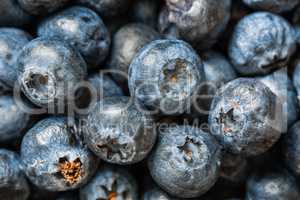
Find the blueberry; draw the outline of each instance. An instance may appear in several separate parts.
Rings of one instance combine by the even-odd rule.
[[[92,180],[80,190],[80,199],[83,200],[96,200],[94,199],[101,200],[138,200],[138,195],[137,184],[135,180],[128,172],[123,169],[118,168],[111,166],[102,166],[98,171]]]
[[[156,28],[157,19],[158,13],[158,9],[159,5],[158,1],[148,0],[138,0],[140,1],[135,1],[134,5],[133,3],[132,13],[133,17],[132,17],[135,22],[146,24],[154,28]]]
[[[85,6],[89,7],[99,13],[101,16],[106,17],[110,17],[122,14],[126,12],[127,11],[132,0],[77,0],[78,2],[79,3]]]
[[[23,9],[27,12],[34,15],[44,15],[48,13],[53,12],[59,9],[64,6],[69,2],[72,0],[18,0],[18,2]]]
[[[30,119],[30,115],[26,113],[18,106],[12,96],[0,96],[0,143],[10,142],[21,137],[25,128],[26,128],[29,123]]]
[[[181,38],[189,42],[198,49],[207,48],[211,47],[216,41],[218,37],[224,30],[230,18],[230,14],[231,0],[225,0],[221,3],[217,0],[192,0],[186,1],[170,0],[166,0],[167,10],[167,19],[166,23],[172,26],[174,24],[175,24]]]
[[[283,121],[283,132],[286,132],[288,127],[292,125],[298,118],[299,110],[299,108],[297,100],[297,95],[295,89],[291,80],[289,79],[287,69],[283,68],[261,78],[258,79],[272,90],[271,91],[282,101]]]
[[[28,198],[30,191],[29,186],[25,177],[20,160],[19,155],[18,155],[14,152],[4,149],[0,149],[0,181],[1,179],[0,188],[0,198],[2,199],[19,200],[25,200]]]
[[[89,67],[96,67],[103,62],[107,55],[109,50],[110,42],[110,37],[106,27],[100,17],[93,11],[84,7],[74,6],[64,10],[48,18],[41,23],[38,29],[38,35],[42,37],[58,37],[72,45],[77,49],[78,49],[83,56]]]
[[[293,18],[293,22],[295,27],[294,27],[295,29],[296,39],[298,42],[299,45],[300,43],[300,6],[297,6],[299,7],[295,10]]]
[[[0,28],[0,91],[5,92],[11,91],[14,86],[15,82],[17,81],[17,77],[16,60],[19,53],[23,47],[25,45],[31,40],[31,36],[23,30],[15,28]]]
[[[108,75],[100,73],[93,73],[88,76],[88,84],[84,91],[85,93],[80,98],[79,102],[81,103],[80,105],[84,108],[88,108],[93,109],[93,104],[96,102],[101,100],[106,97],[123,96],[124,96],[124,94],[122,90]],[[89,112],[88,111],[84,113],[81,114],[85,114]]]
[[[43,38],[38,38],[28,43],[21,51],[17,59],[17,64],[19,76],[18,76],[20,85],[22,90],[29,99],[38,106],[59,106],[63,105],[66,99],[74,96],[74,86],[84,79],[86,75],[86,64],[78,52],[62,41],[57,39]]]
[[[220,173],[220,177],[234,184],[239,184],[243,183],[246,179],[248,174],[249,166],[249,164],[246,158],[240,155],[237,155],[226,152],[223,152],[221,166]]]
[[[266,12],[257,12],[246,16],[240,20],[234,29],[229,46],[228,52],[231,60],[234,65],[239,72],[244,75],[251,75],[264,74],[268,73],[274,69],[282,67],[286,65],[289,59],[296,49],[294,33],[294,30],[288,22],[283,18],[274,14]]]
[[[295,88],[297,93],[298,103],[300,103],[300,77],[299,79],[300,75],[300,57],[298,58],[296,58],[293,64],[294,64],[294,71],[292,75],[293,75],[293,84]]]
[[[200,196],[209,190],[214,184],[218,178],[220,165],[220,149],[218,144],[211,135],[194,127],[188,126],[179,126],[175,127],[171,127],[161,134],[157,145],[149,158],[148,166],[151,174],[156,183],[169,193],[174,196],[182,198],[191,198]]]
[[[168,194],[156,187],[146,191],[143,196],[142,200],[176,200],[168,195]]]
[[[110,56],[109,66],[111,70],[116,70],[116,72],[112,72],[113,78],[119,83],[123,84],[127,84],[128,79],[127,75],[129,66],[132,61],[134,57],[139,51],[142,47],[154,40],[159,38],[159,34],[153,29],[145,25],[135,23],[137,24],[129,24],[121,28],[113,37],[111,57]],[[121,71],[125,74],[120,74]]]
[[[95,73],[90,75],[89,74],[88,81],[96,92],[97,98],[97,100],[100,100],[106,97],[123,96],[124,96],[124,94],[122,90],[108,75],[100,74]]]
[[[130,164],[138,162],[145,158],[152,148],[155,142],[156,137],[156,133],[153,125],[153,121],[152,117],[143,114],[131,101],[130,97],[113,97],[109,98],[105,98],[101,101],[98,102],[89,114],[87,118],[86,126],[84,129],[84,137],[91,150],[102,159],[108,162],[118,164]]]
[[[22,10],[20,6],[16,0],[1,0],[0,13],[0,26],[22,26],[28,24],[32,19],[30,15],[23,10]]]
[[[300,198],[300,193],[298,188],[296,179],[292,176],[286,171],[270,171],[266,172],[258,172],[252,175],[247,182],[246,196],[245,199],[248,200],[258,199],[263,200],[296,200]]]
[[[194,50],[186,43],[180,40],[156,40],[142,48],[132,61],[129,70],[129,87],[131,96],[135,96],[139,103],[150,110],[160,111],[168,116],[185,112],[189,107],[194,94],[196,93],[198,86],[204,79],[204,75],[202,62]]]
[[[254,9],[271,11],[272,12],[279,13],[288,11],[293,9],[299,2],[299,0],[258,0],[243,0],[244,3],[250,7]]]
[[[281,102],[276,102],[276,97],[268,87],[255,79],[245,78],[238,78],[228,83],[220,88],[213,100],[209,117],[209,124],[211,133],[215,136],[224,147],[228,151],[235,154],[241,154],[247,156],[257,155],[265,152],[280,138],[281,132],[282,112],[281,108],[282,106]]]
[[[200,55],[201,56],[203,63],[204,70],[206,81],[199,89],[198,94],[198,98],[196,103],[194,106],[196,113],[201,114],[208,114],[210,109],[211,102],[217,90],[226,83],[238,77],[233,67],[229,62],[226,57],[219,53],[212,51],[208,51]]]
[[[32,183],[42,189],[53,191],[64,191],[80,187],[87,182],[94,172],[97,167],[97,160],[86,147],[82,146],[80,141],[76,137],[77,132],[75,125],[70,125],[67,119],[62,117],[54,117],[50,118],[47,118],[39,122],[31,129],[27,132],[23,139],[21,146],[21,158],[24,165],[26,175]]]
[[[282,146],[283,147],[282,149],[283,157],[285,161],[285,163],[295,174],[300,175],[300,167],[299,169],[300,163],[300,153],[299,155],[300,149],[300,126],[300,122],[298,121],[291,127],[286,135],[284,135],[284,138]]]
[[[161,10],[160,10],[158,18],[158,22],[157,26],[159,33],[160,33],[166,38],[173,39],[180,38],[180,34],[178,29],[176,26],[176,24],[170,23],[169,20],[168,16],[169,14],[168,9],[166,6],[162,6]]]

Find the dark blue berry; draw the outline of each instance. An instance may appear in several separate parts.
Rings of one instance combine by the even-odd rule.
[[[271,91],[277,96],[277,97],[282,103],[283,108],[282,106],[283,117],[282,121],[283,125],[283,132],[286,132],[289,126],[290,126],[298,119],[299,109],[296,91],[293,85],[291,80],[289,79],[287,69],[283,68],[261,78],[258,79],[272,90]]]
[[[261,10],[265,10],[277,13],[285,12],[293,9],[299,2],[299,0],[258,0],[243,0],[244,3],[250,7],[254,9]]]
[[[19,200],[27,200],[30,192],[29,186],[25,177],[19,155],[11,151],[3,149],[0,149],[0,199]]]
[[[31,36],[23,30],[15,28],[0,28],[0,92],[3,92],[12,91],[14,85],[17,80],[16,60],[20,52],[24,45],[25,45],[31,40]]]
[[[175,25],[180,37],[181,38],[189,42],[198,49],[207,48],[211,47],[217,40],[218,36],[223,32],[230,18],[230,14],[231,0],[225,0],[221,3],[217,0],[192,0],[186,1],[170,0],[166,0],[167,9],[166,12],[166,18],[164,27],[168,28],[167,27]]]
[[[133,17],[132,17],[135,22],[146,24],[154,28],[156,28],[158,13],[159,3],[158,1],[148,0],[138,0],[140,1],[135,1],[133,5],[132,12]]]
[[[56,118],[52,117],[43,120],[39,122],[31,129],[27,133],[24,137],[21,146],[21,159],[24,164],[25,172],[30,181],[39,188],[54,191],[64,191],[80,187],[81,186],[86,183],[93,174],[97,167],[97,160],[86,147],[82,146],[80,140],[79,142],[76,136],[77,132],[76,126],[68,124],[67,118]]]
[[[198,86],[204,79],[203,65],[199,57],[190,45],[180,40],[156,40],[142,48],[132,61],[129,70],[129,87],[131,95],[135,97],[140,104],[151,110],[158,111],[167,115],[172,115],[185,112],[190,106],[194,94],[196,94]]]
[[[18,2],[23,9],[27,12],[34,15],[44,15],[48,13],[53,12],[61,8],[71,1],[72,0],[18,0]]]
[[[29,124],[30,118],[29,114],[22,110],[19,106],[15,101],[12,96],[0,96],[0,143],[11,142],[16,139],[20,138],[22,135],[24,130],[27,126]]]
[[[106,17],[110,17],[118,15],[120,15],[126,12],[129,7],[130,3],[133,0],[77,0],[78,2],[79,3],[85,6],[89,7],[99,13],[101,16]]]
[[[86,65],[83,59],[79,53],[61,40],[46,38],[38,38],[28,43],[22,50],[19,55],[17,61],[17,65],[19,73],[19,81],[22,90],[29,99],[35,104],[39,106],[60,106],[64,105],[66,99],[75,97],[74,87],[86,77]]]
[[[176,199],[169,196],[168,194],[156,187],[154,188],[153,188],[144,192],[142,200],[176,200]]]
[[[143,114],[132,102],[129,97],[112,97],[110,98],[105,98],[97,103],[88,115],[86,125],[84,129],[84,137],[91,150],[102,159],[108,162],[118,164],[130,164],[138,162],[145,158],[152,148],[155,142],[156,134],[153,124],[153,119],[149,116]]]
[[[94,199],[101,200],[138,200],[138,195],[137,184],[134,178],[126,171],[124,169],[116,168],[112,166],[102,166],[98,171],[92,180],[80,190],[80,199],[83,200],[96,200]]]
[[[252,200],[256,199],[263,200],[296,200],[300,198],[300,194],[296,179],[292,176],[286,171],[269,171],[267,172],[258,172],[252,175],[247,182],[246,196],[244,200]]]
[[[67,42],[76,48],[81,54],[89,65],[87,66],[90,68],[95,67],[99,67],[99,64],[104,61],[108,53],[110,44],[110,37],[106,27],[100,17],[93,11],[89,9],[84,7],[75,6],[64,10],[48,18],[41,23],[38,29],[38,35],[44,37],[58,37],[63,40]]]
[[[234,29],[229,46],[228,53],[232,62],[238,71],[239,72],[244,75],[250,75],[265,74],[277,68],[284,67],[287,63],[289,59],[296,49],[294,30],[289,23],[283,18],[277,15],[266,12],[257,12],[246,16],[240,20]]]
[[[28,24],[32,20],[31,16],[22,9],[21,8],[17,1],[18,0],[1,0],[0,5],[1,3],[0,10],[0,26],[22,26]]]
[[[134,57],[139,51],[143,47],[147,44],[154,40],[159,38],[159,34],[152,28],[142,24],[128,24],[120,29],[116,32],[113,38],[112,44],[112,49],[109,64],[110,69],[113,70],[112,73],[113,78],[119,83],[123,84],[127,84],[128,78],[128,69]]]
[[[291,169],[294,174],[299,175],[300,175],[300,167],[299,169],[300,163],[300,122],[298,121],[291,127],[286,135],[284,135],[284,138],[282,146],[283,146],[282,151],[283,157],[285,161],[285,164]]]
[[[165,129],[164,132],[160,136],[158,143],[153,152],[149,158],[148,166],[151,174],[156,183],[169,193],[174,196],[182,198],[189,198],[198,197],[208,191],[214,184],[219,176],[220,160],[220,149],[218,144],[214,138],[209,134],[191,126],[178,126]]]
[[[248,156],[261,154],[268,150],[280,137],[282,128],[282,106],[281,102],[276,101],[276,97],[267,86],[254,79],[246,78],[238,78],[221,87],[214,98],[209,116],[209,121],[210,131],[229,152],[236,154],[242,154]]]

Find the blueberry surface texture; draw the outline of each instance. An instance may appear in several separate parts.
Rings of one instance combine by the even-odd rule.
[[[27,97],[36,105],[45,107],[50,105],[54,107],[63,106],[65,101],[69,97],[74,97],[75,95],[74,86],[84,79],[86,75],[86,64],[80,54],[70,46],[62,41],[57,39],[43,38],[38,38],[33,40],[24,46],[17,59],[18,79],[22,90]]]
[[[254,9],[260,10],[264,10],[272,12],[279,13],[289,11],[293,9],[298,3],[299,5],[299,0],[258,0],[243,0],[244,3],[250,7]]]
[[[27,12],[34,15],[45,15],[45,14],[53,12],[61,8],[71,1],[72,0],[17,0],[20,6]]]
[[[132,23],[134,24],[129,24],[123,27],[116,32],[113,38],[112,45],[111,56],[109,62],[109,69],[113,70],[112,73],[113,78],[120,84],[127,84],[128,78],[128,70],[131,63],[133,59],[142,47],[154,40],[159,38],[159,34],[155,30],[148,26],[143,24],[137,23]]]
[[[116,168],[112,166],[102,166],[90,182],[82,188],[80,190],[80,200],[96,200],[94,199],[101,200],[139,200],[137,193],[138,193],[137,183],[135,179],[124,169]]]
[[[265,152],[280,138],[282,127],[282,103],[276,103],[276,97],[267,86],[254,79],[246,78],[238,78],[228,83],[220,88],[213,100],[208,120],[211,132],[224,147],[228,151],[235,154],[242,154],[246,156],[254,156]]]
[[[16,103],[12,96],[4,95],[5,96],[0,96],[0,143],[11,142],[16,139],[20,139],[25,129],[29,123],[30,119],[30,115],[21,109],[17,103],[16,105]]]
[[[291,127],[286,135],[284,135],[284,138],[282,146],[282,152],[285,163],[293,173],[299,176],[300,174],[300,167],[299,169],[300,163],[300,153],[299,155],[300,149],[300,122],[298,121]]]
[[[296,34],[296,39],[298,42],[299,45],[300,43],[300,6],[298,6],[295,11],[294,14],[293,18],[293,22]]]
[[[251,75],[266,74],[275,69],[285,66],[296,49],[295,33],[293,27],[283,17],[267,12],[256,12],[242,18],[235,27],[229,45],[228,54],[237,71],[244,75]]]
[[[50,38],[57,37],[67,42],[79,51],[87,63],[89,68],[98,67],[103,62],[107,55],[109,50],[110,44],[110,37],[107,29],[102,20],[95,12],[90,9],[83,7],[75,6],[66,9],[48,18],[43,22],[40,25],[38,29],[38,35],[42,37],[46,37]]]
[[[31,40],[31,36],[29,34],[22,30],[17,28],[0,28],[0,92],[7,92],[11,91],[14,86],[15,82],[17,81],[17,77],[16,60],[22,48]]]
[[[0,198],[2,199],[19,200],[24,200],[28,199],[30,192],[29,184],[28,184],[23,171],[21,162],[19,156],[19,155],[12,151],[4,149],[0,149],[0,181],[1,179],[0,186]]]
[[[153,123],[153,119],[139,110],[129,97],[113,97],[109,98],[105,98],[97,103],[90,113],[88,115],[86,125],[84,129],[84,137],[91,150],[102,159],[108,162],[116,164],[130,164],[138,162],[145,158],[152,148],[156,139],[156,132]]]
[[[143,23],[148,25],[154,28],[156,28],[156,26],[158,15],[159,2],[158,1],[148,0],[140,0],[134,2],[132,10],[133,14],[133,17],[132,17],[135,22]]]
[[[157,184],[173,196],[181,198],[188,198],[199,197],[210,189],[214,184],[219,176],[220,160],[221,158],[219,145],[211,135],[197,128],[189,126],[179,126],[166,129],[161,133],[157,144],[148,161],[148,165],[151,175]]]
[[[283,125],[283,129],[282,132],[287,132],[288,127],[289,127],[297,121],[299,112],[299,107],[297,99],[297,94],[292,82],[288,76],[288,72],[286,68],[283,68],[263,77],[259,78],[260,81],[270,88],[270,89],[278,98],[282,103],[283,108],[282,109],[283,113],[283,117],[282,121]]]
[[[299,187],[298,187],[296,179],[287,172],[283,170],[281,171],[270,171],[263,173],[256,173],[251,176],[247,182],[246,196],[245,199],[248,200],[252,200],[256,199],[267,200],[271,199],[274,200],[295,200],[300,198]]]
[[[170,26],[175,25],[178,30],[180,37],[181,38],[189,42],[198,49],[207,48],[211,47],[217,40],[218,36],[223,32],[230,18],[231,0],[225,0],[221,3],[217,0],[194,0],[184,1],[170,0],[166,0],[167,12],[167,18],[165,27],[167,28]]]
[[[189,107],[189,105],[192,101],[193,97],[197,90],[198,86],[205,79],[203,69],[203,65],[201,60],[195,51],[186,42],[179,40],[155,40],[140,50],[131,63],[129,70],[129,87],[131,96],[134,96],[140,104],[144,106],[148,109],[156,112],[160,112],[166,115],[172,115],[185,112]]]
[[[77,0],[79,4],[89,7],[99,13],[101,16],[106,17],[110,17],[120,15],[126,12],[127,11],[132,0]]]
[[[198,114],[202,114],[206,115],[209,113],[212,100],[215,94],[219,88],[228,82],[236,78],[237,78],[237,74],[234,69],[230,62],[228,61],[226,57],[221,54],[217,52],[211,51],[207,51],[200,55],[202,59],[205,76],[206,79],[204,84],[200,87],[198,93],[197,92],[198,97],[196,102],[193,102],[195,107],[193,111]]]
[[[38,122],[34,127],[27,132],[23,139],[21,146],[21,157],[26,175],[33,184],[42,189],[53,191],[64,191],[78,188],[85,184],[94,173],[98,164],[97,159],[86,147],[82,146],[80,141],[76,138],[76,126],[68,124],[67,118],[61,117],[51,117]]]
[[[143,198],[142,200],[177,200],[174,198],[169,196],[167,193],[156,187],[154,188],[153,188],[149,190],[148,190],[144,193]]]
[[[23,26],[27,24],[32,20],[31,16],[22,9],[16,0],[1,0],[0,13],[0,26]]]

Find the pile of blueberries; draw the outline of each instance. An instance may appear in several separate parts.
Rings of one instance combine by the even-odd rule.
[[[0,200],[7,200],[181,200],[185,199],[206,200],[300,200],[300,124],[299,118],[300,106],[300,0],[48,0],[0,0]]]

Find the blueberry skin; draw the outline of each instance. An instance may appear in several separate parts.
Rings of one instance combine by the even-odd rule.
[[[276,102],[276,97],[268,87],[255,79],[245,78],[238,78],[228,83],[219,89],[213,100],[208,120],[211,132],[225,148],[229,152],[235,154],[241,154],[245,156],[252,156],[264,153],[280,138],[282,127],[282,106],[281,102]]]
[[[112,97],[110,98],[105,98],[97,103],[88,115],[86,125],[83,132],[84,138],[90,149],[98,156],[102,159],[110,163],[126,165],[136,163],[145,158],[152,148],[156,139],[156,132],[153,123],[153,118],[142,113],[136,105],[132,103],[130,97]]]
[[[166,115],[172,115],[185,112],[189,107],[194,94],[197,92],[198,85],[205,79],[204,75],[202,62],[194,50],[186,42],[179,40],[169,40],[155,40],[140,50],[131,63],[129,70],[129,87],[131,96],[134,96],[140,104],[151,110],[159,111]]]
[[[292,76],[293,82],[293,84],[296,90],[297,94],[298,104],[300,103],[300,77],[299,79],[300,75],[300,59],[298,58],[296,58],[293,64],[294,64],[294,71],[292,75],[293,77]]]
[[[198,197],[208,191],[214,184],[219,176],[220,160],[221,158],[219,145],[211,135],[194,127],[188,126],[179,126],[167,129],[166,129],[164,133],[160,135],[157,145],[148,160],[148,165],[151,175],[158,185],[173,196],[181,198],[189,198]]]
[[[133,21],[141,23],[146,24],[154,28],[156,28],[158,13],[159,3],[158,1],[148,0],[138,0],[140,1],[135,1],[133,5],[132,12],[133,17]]]
[[[94,10],[102,16],[107,18],[110,17],[116,16],[126,12],[129,7],[131,0],[77,0],[78,3],[85,6],[90,8]]]
[[[0,96],[0,143],[5,143],[10,142],[16,139],[21,137],[24,130],[27,126],[30,120],[30,116],[29,114],[24,112],[16,103],[13,97],[12,96],[8,96],[4,95],[6,96]]]
[[[299,2],[299,0],[258,0],[260,1],[254,0],[243,0],[244,3],[248,6],[254,9],[270,11],[271,12],[279,13],[288,11],[293,9]]]
[[[124,94],[122,90],[119,86],[119,85],[114,82],[108,75],[104,75],[95,73],[88,76],[88,81],[96,92],[95,96],[96,95],[97,96],[96,100],[98,100],[98,101],[106,97],[123,96],[124,96]]]
[[[45,15],[45,14],[53,12],[61,8],[71,1],[72,0],[18,0],[19,5],[27,12],[34,15]]]
[[[289,59],[296,49],[294,30],[289,23],[283,18],[277,15],[267,12],[257,12],[246,16],[240,20],[234,29],[229,45],[228,54],[233,64],[238,72],[244,75],[251,75],[266,74],[277,68],[284,67],[287,63]]]
[[[24,174],[19,156],[19,155],[14,152],[4,149],[0,149],[0,182],[0,198],[2,199],[19,200],[25,200],[29,197],[30,189]]]
[[[175,24],[169,22],[169,17],[168,19],[169,12],[167,7],[163,5],[159,13],[157,26],[158,32],[166,38],[171,39],[175,39],[180,38],[180,35],[179,30],[176,26]]]
[[[294,27],[295,31],[296,39],[299,45],[300,43],[300,6],[298,6],[294,13],[293,20]]]
[[[285,163],[294,174],[299,175],[300,175],[300,167],[299,169],[300,163],[300,153],[299,155],[300,149],[300,131],[299,133],[300,127],[300,122],[298,121],[291,127],[286,135],[284,135],[284,137],[282,147],[283,156]]]
[[[249,164],[246,158],[240,155],[232,154],[227,152],[223,152],[222,157],[220,172],[220,177],[234,184],[240,184],[244,182],[247,178],[249,168]]]
[[[83,146],[76,137],[76,126],[68,124],[67,118],[59,117],[53,117],[51,118],[47,118],[39,122],[31,129],[27,132],[23,139],[21,146],[21,158],[24,165],[25,172],[30,181],[39,188],[51,191],[64,191],[74,189],[80,187],[86,183],[93,174],[98,164],[97,160],[87,148]]]
[[[251,176],[247,182],[246,196],[244,200],[252,200],[256,199],[265,200],[296,200],[300,198],[300,193],[298,188],[296,179],[292,176],[286,171],[278,172],[274,172],[270,171],[263,174],[261,173],[256,173]]]
[[[142,200],[176,200],[175,198],[171,198],[168,194],[156,187],[146,191],[143,196]]]
[[[120,84],[127,84],[128,78],[128,69],[134,57],[139,51],[143,47],[147,44],[154,40],[159,38],[159,34],[155,30],[150,27],[143,24],[135,23],[127,24],[117,31],[113,38],[112,45],[111,56],[109,60],[109,68],[112,70],[116,70],[116,72],[122,72],[125,74],[112,73],[113,78]]]
[[[128,172],[121,168],[117,168],[113,166],[102,166],[98,171],[92,180],[86,185],[80,189],[80,200],[96,200],[94,199],[103,200],[115,200],[113,199],[120,200],[138,200],[138,193],[137,184],[135,180]]]
[[[60,40],[52,38],[38,38],[33,40],[24,46],[17,59],[18,75],[18,80],[22,90],[27,97],[35,104],[39,106],[46,107],[50,105],[55,107],[65,105],[64,102],[68,97],[74,97],[74,86],[84,79],[86,75],[86,65],[80,54],[74,49],[67,44]]]
[[[283,119],[283,132],[286,132],[288,128],[289,127],[297,121],[299,112],[299,108],[298,104],[296,91],[294,87],[292,82],[288,76],[288,73],[286,68],[285,68],[278,70],[269,75],[259,78],[260,81],[270,88],[273,93],[282,101]]]
[[[28,24],[32,19],[30,15],[23,10],[21,8],[17,1],[13,0],[1,0],[0,3],[0,26],[22,26]]]
[[[217,40],[218,36],[223,32],[230,18],[231,0],[225,0],[221,3],[217,0],[198,0],[182,1],[166,0],[167,10],[167,24],[175,24],[177,28],[181,38],[187,41],[191,44],[198,49],[208,48],[212,46]]]
[[[216,92],[219,88],[228,82],[238,77],[233,67],[226,57],[219,53],[214,51],[208,51],[201,54],[206,81],[204,85],[199,88],[198,94],[200,98],[197,102],[195,109],[196,113],[203,114],[207,115],[209,112],[211,103]]]
[[[102,20],[95,12],[90,9],[83,7],[77,6],[73,6],[58,13],[48,18],[41,23],[38,28],[38,35],[42,37],[58,37],[76,48],[81,54],[87,63],[89,68],[98,67],[105,59],[108,53],[110,44],[110,37],[107,29]]]
[[[14,85],[17,80],[17,76],[16,61],[17,57],[24,45],[26,45],[32,38],[29,34],[24,31],[20,29],[14,28],[0,28],[0,92],[7,92],[12,91]]]

